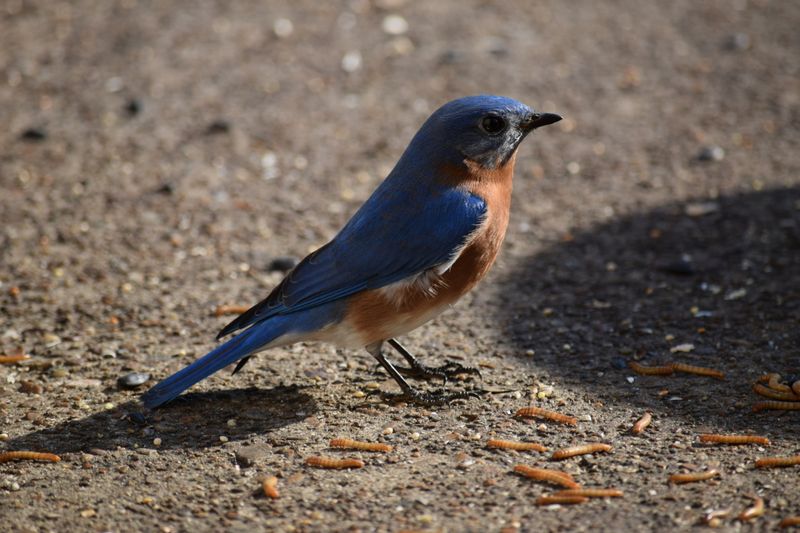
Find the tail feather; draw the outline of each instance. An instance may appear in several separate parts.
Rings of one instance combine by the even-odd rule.
[[[141,399],[146,407],[152,409],[169,402],[196,383],[225,367],[253,353],[278,337],[283,333],[277,325],[266,322],[252,327],[226,342],[186,367],[158,383],[144,394]]]

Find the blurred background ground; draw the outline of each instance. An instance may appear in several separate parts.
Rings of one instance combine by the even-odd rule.
[[[0,352],[23,349],[32,359],[0,368],[0,448],[59,452],[60,464],[8,463],[0,466],[3,529],[17,531],[349,530],[354,531],[674,530],[695,528],[707,509],[743,510],[751,493],[765,497],[767,514],[749,525],[726,518],[725,529],[766,530],[800,509],[797,469],[753,470],[756,456],[797,454],[800,414],[752,411],[751,381],[767,371],[800,376],[800,3],[772,0],[631,2],[353,0],[348,2],[1,1],[0,6],[0,338]],[[366,353],[303,344],[262,354],[235,377],[223,371],[143,422],[130,419],[139,392],[119,388],[117,378],[132,371],[152,373],[148,386],[206,352],[226,319],[213,316],[216,305],[258,302],[283,276],[269,267],[277,257],[301,257],[329,239],[386,174],[424,118],[446,100],[473,93],[501,93],[566,118],[524,142],[519,155],[511,223],[503,254],[487,281],[451,311],[408,337],[408,346],[429,362],[454,359],[483,368],[483,387],[516,391],[438,409],[385,403],[370,391],[396,391]],[[547,455],[488,452],[483,444],[489,436],[534,440],[553,448],[588,441],[611,442],[613,454],[572,459],[560,465],[585,485],[623,488],[626,498],[566,508],[538,508],[533,500],[549,489],[509,473],[515,463],[547,465]],[[339,435],[386,442],[396,447],[388,456],[365,456],[366,468],[348,472],[311,471],[302,461]],[[629,358],[652,364],[672,360],[724,369],[726,381],[694,377],[638,377],[624,367]],[[717,449],[696,444],[701,431],[754,432],[770,437],[773,446]],[[578,416],[577,428],[516,421],[513,411],[531,402]],[[716,467],[723,477],[707,484],[673,487],[664,482],[671,472]],[[282,498],[269,501],[258,490],[261,475],[278,474]],[[647,409],[656,421],[641,437],[627,429]]]

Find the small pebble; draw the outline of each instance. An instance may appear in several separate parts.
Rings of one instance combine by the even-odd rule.
[[[150,375],[147,373],[132,372],[120,377],[119,377],[117,381],[119,386],[123,388],[130,389],[134,389],[144,384],[150,379]]]
[[[154,438],[153,441],[153,445],[157,447],[161,446],[162,442],[162,439],[160,438]]]
[[[360,69],[362,64],[362,57],[360,52],[356,50],[345,53],[341,61],[341,66],[344,71],[350,73],[354,72]]]
[[[410,436],[413,441],[418,441],[422,438],[421,437],[420,433],[416,432],[413,432]]]
[[[28,394],[41,394],[43,391],[43,387],[39,384],[28,380],[20,381],[19,391]]]
[[[386,427],[382,432],[383,435],[389,435],[394,433],[394,431],[392,427]]]
[[[228,419],[226,423],[228,427],[236,427],[237,423],[238,422],[234,419]]]
[[[701,161],[719,161],[723,160],[725,156],[725,152],[723,148],[718,146],[709,146],[704,148],[697,154],[697,159]]]
[[[612,359],[611,364],[612,368],[620,370],[626,369],[628,366],[627,361],[625,358],[621,357],[617,357]]]
[[[401,35],[407,33],[409,25],[407,21],[400,15],[392,14],[385,17],[382,22],[382,28],[384,32],[390,35]]]
[[[675,353],[679,352],[684,353],[691,352],[696,347],[690,343],[684,343],[670,348],[670,352]]]
[[[267,268],[270,271],[278,271],[285,272],[290,270],[295,267],[298,263],[298,259],[294,257],[285,256],[283,257],[277,257],[272,260],[269,264]]]
[[[0,433],[0,441],[5,441],[9,440],[10,436],[6,433]]]
[[[230,439],[226,436],[219,436],[219,441],[223,443],[227,443],[229,440]]]
[[[730,36],[726,44],[726,48],[733,51],[737,51],[746,50],[751,47],[751,40],[748,34],[744,33],[737,33]]]
[[[695,217],[701,217],[719,211],[720,207],[719,203],[711,201],[707,202],[696,202],[690,203],[685,206],[684,211],[688,216]]]
[[[288,19],[284,18],[279,18],[274,21],[273,26],[273,31],[276,36],[280,38],[285,38],[290,36],[294,32],[294,27],[292,21]]]
[[[230,123],[222,119],[217,119],[209,124],[206,129],[206,133],[210,135],[229,133],[230,129]]]
[[[139,101],[135,99],[130,99],[126,104],[124,109],[129,116],[134,116],[140,113],[142,105]]]

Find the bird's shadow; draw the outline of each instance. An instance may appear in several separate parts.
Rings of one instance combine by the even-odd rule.
[[[313,398],[295,386],[281,386],[270,389],[251,388],[220,391],[189,393],[181,396],[169,404],[152,412],[144,411],[138,402],[127,402],[114,409],[93,414],[84,418],[64,422],[56,426],[27,434],[9,441],[8,449],[44,450],[58,454],[83,451],[146,448],[154,448],[154,438],[160,438],[160,448],[200,449],[221,445],[220,435],[231,441],[243,440],[302,420],[317,410]]]
[[[780,372],[787,380],[800,379],[800,187],[790,187],[672,204],[573,233],[519,262],[503,280],[498,294],[506,311],[496,319],[529,373],[542,376],[608,405],[627,405],[693,420],[698,423],[733,430],[766,428],[797,436],[800,418],[797,411],[752,413],[750,408],[758,398],[749,385],[765,372]],[[631,359],[649,365],[675,361],[723,369],[727,375],[725,381],[682,375],[661,378],[637,376],[626,366]]]

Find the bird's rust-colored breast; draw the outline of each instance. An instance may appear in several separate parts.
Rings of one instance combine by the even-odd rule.
[[[467,161],[468,174],[462,171],[457,185],[482,198],[487,203],[486,219],[473,234],[451,267],[439,276],[430,291],[410,283],[401,295],[390,296],[382,289],[366,291],[353,297],[348,306],[348,320],[362,335],[366,344],[382,340],[406,333],[433,318],[474,287],[487,273],[495,261],[503,241],[509,220],[514,156],[504,166],[489,171]]]

